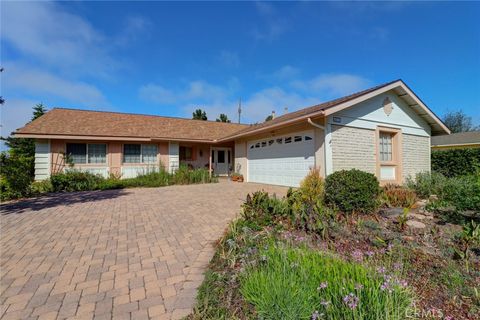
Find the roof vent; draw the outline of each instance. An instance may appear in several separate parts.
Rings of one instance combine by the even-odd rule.
[[[275,117],[276,115],[274,110],[273,109],[271,116],[272,116],[272,120],[276,118]]]

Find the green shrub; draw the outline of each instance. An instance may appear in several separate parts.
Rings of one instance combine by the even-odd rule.
[[[444,201],[449,205],[455,207],[456,210],[461,211],[472,210],[480,214],[480,174],[476,175],[466,176],[461,176],[447,179],[440,193],[440,199]]]
[[[159,170],[161,171],[152,172],[140,175],[134,178],[130,178],[119,180],[119,183],[125,187],[159,187],[166,186],[171,184],[171,176],[168,172],[164,170]],[[112,181],[112,186],[116,186],[118,182]]]
[[[58,192],[65,191],[69,192],[74,191],[83,191],[94,190],[99,189],[101,184],[105,179],[99,175],[97,175],[87,172],[75,170],[69,170],[64,173],[59,173],[51,176],[50,180],[52,185],[53,191]]]
[[[311,202],[323,201],[324,197],[324,189],[325,187],[323,178],[321,177],[319,169],[315,168],[314,169],[310,169],[309,174],[301,181],[299,190],[301,193],[304,200]]]
[[[416,174],[414,179],[408,177],[406,181],[406,186],[409,188],[414,190],[419,197],[423,198],[427,198],[432,195],[440,196],[447,180],[441,173],[433,172],[420,172]]]
[[[390,207],[402,207],[411,208],[415,203],[417,198],[416,194],[414,190],[398,185],[392,184],[388,184],[383,187],[381,192],[380,197],[383,203]]]
[[[440,150],[433,151],[431,157],[432,171],[440,173],[447,177],[452,177],[475,174],[480,171],[480,148],[467,148],[463,149]]]
[[[434,207],[453,207],[458,211],[472,210],[480,213],[480,174],[448,178],[437,172],[423,172],[417,174],[415,180],[411,179],[407,179],[407,186],[415,191],[421,198],[427,198],[431,195],[436,195],[439,201]]]
[[[318,319],[313,316],[323,314],[322,319],[404,319],[412,303],[412,296],[399,274],[384,275],[352,262],[347,262],[338,258],[306,248],[283,248],[276,245],[271,245],[259,251],[259,262],[247,268],[240,278],[241,285],[240,290],[245,300],[253,305],[260,319]]]
[[[325,199],[327,203],[337,208],[346,213],[358,212],[359,213],[368,213],[376,210],[378,204],[377,199],[380,190],[377,178],[373,174],[354,169],[349,170],[343,170],[335,172],[328,176],[325,181]]]
[[[30,157],[2,152],[0,155],[0,200],[6,200],[30,196],[30,184],[32,183],[33,179],[31,175],[31,165],[32,161]]]
[[[276,220],[286,217],[291,213],[289,203],[284,199],[278,199],[276,196],[270,197],[268,193],[264,191],[257,191],[251,194],[253,195],[248,194],[242,208],[241,216],[247,221],[252,221],[261,226],[272,224]]]
[[[37,181],[33,182],[30,187],[31,194],[34,195],[39,195],[51,192],[53,192],[53,187],[51,182],[50,179],[45,179],[47,180]]]
[[[210,174],[208,170],[203,168],[197,169],[191,169],[186,166],[181,165],[177,171],[173,175],[172,180],[174,184],[187,184],[208,183],[217,181],[217,177],[210,177]]]

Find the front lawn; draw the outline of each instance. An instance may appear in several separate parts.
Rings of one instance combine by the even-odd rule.
[[[337,181],[329,182],[324,190],[322,181],[310,175],[299,189],[280,199],[262,192],[249,195],[242,209],[242,217],[232,222],[226,234],[218,241],[217,248],[197,297],[197,304],[189,319],[403,319],[408,318],[431,319],[477,319],[480,312],[480,228],[475,217],[468,216],[453,220],[441,210],[437,210],[433,204],[443,199],[412,201],[413,190],[390,186],[378,192],[370,185],[357,186],[363,190],[361,201],[354,199],[347,204],[342,198],[342,205],[354,212],[341,212],[323,195],[330,192],[328,185],[338,186]],[[359,213],[352,209],[361,202],[371,208],[370,198],[375,198],[381,206],[370,213]],[[357,173],[342,173],[340,180],[357,181]],[[408,208],[390,208],[389,202],[403,205]],[[347,195],[356,193],[342,190]],[[432,207],[433,213],[425,209]]]

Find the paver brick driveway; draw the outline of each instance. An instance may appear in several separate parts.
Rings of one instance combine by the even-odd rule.
[[[2,319],[131,319],[155,318],[162,319],[179,318],[189,313],[194,303],[196,290],[203,278],[202,274],[213,254],[213,243],[219,238],[229,222],[239,211],[240,205],[248,192],[262,189],[284,195],[286,188],[246,183],[221,182],[217,184],[181,186],[147,189],[134,189],[71,193],[1,205],[1,260],[0,315]]]

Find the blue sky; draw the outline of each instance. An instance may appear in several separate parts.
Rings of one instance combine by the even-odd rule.
[[[280,115],[286,106],[291,111],[399,78],[403,79],[437,114],[442,115],[448,110],[462,109],[480,124],[480,4],[472,2],[349,2],[233,2],[227,3],[169,2],[19,2],[1,2],[1,62],[5,70],[2,75],[1,93],[7,101],[2,108],[2,136],[29,121],[32,106],[40,101],[50,108],[54,106],[188,117],[197,106],[206,109],[209,119],[215,119],[221,112],[236,120],[237,99],[243,98],[243,122],[262,121],[273,109]]]

